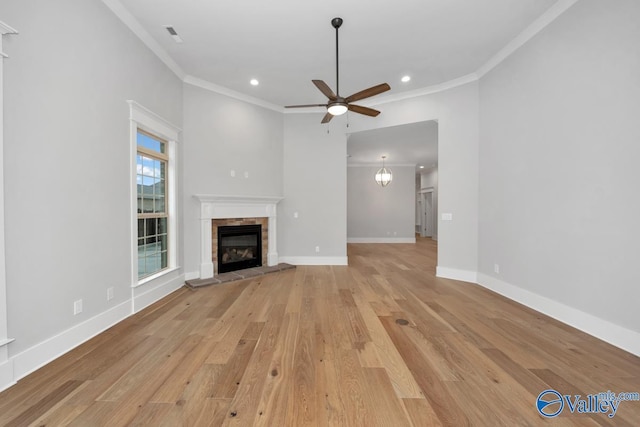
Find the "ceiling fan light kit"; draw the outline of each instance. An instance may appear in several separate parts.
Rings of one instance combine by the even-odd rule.
[[[351,104],[352,102],[371,97],[391,89],[387,83],[380,84],[361,91],[345,98],[339,95],[339,40],[338,35],[339,29],[343,22],[341,18],[337,17],[331,20],[331,25],[336,29],[336,94],[323,80],[311,80],[316,86],[330,101],[326,104],[314,104],[285,106],[285,108],[295,108],[318,107],[322,106],[327,108],[327,112],[320,123],[328,123],[334,116],[343,114],[349,111],[373,117],[376,117],[380,111],[367,107]]]

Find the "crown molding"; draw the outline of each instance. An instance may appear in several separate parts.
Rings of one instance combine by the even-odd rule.
[[[371,162],[361,163],[348,163],[346,167],[359,168],[381,168],[381,161],[375,163]],[[385,167],[409,167],[416,168],[418,164],[412,163],[389,163],[385,162]]]
[[[145,44],[181,81],[185,78],[186,74],[182,69],[142,26],[136,18],[117,0],[102,0],[105,5]]]
[[[4,22],[0,21],[0,34],[4,35],[7,34],[18,34],[18,31]]]
[[[183,79],[184,83],[192,85],[242,101],[266,108],[280,113],[284,113],[284,108],[268,102],[230,89],[190,75],[186,75]]]
[[[559,0],[537,19],[476,71],[478,78],[482,77],[506,59],[546,27],[579,0]]]
[[[366,106],[373,106],[415,98],[444,91],[477,81],[507,58],[577,2],[579,0],[559,0],[537,19],[476,71],[452,80],[423,88],[380,97],[360,103]],[[288,109],[268,102],[187,74],[151,36],[125,7],[117,0],[102,0],[113,12],[126,25],[185,83],[284,114],[312,114],[325,111],[321,108],[317,108],[301,110]],[[0,21],[0,29],[4,24],[6,28],[12,29]]]
[[[367,102],[360,102],[364,105],[369,106],[374,106],[418,97],[448,90],[474,82],[478,80],[478,77],[476,73],[470,73],[470,74],[435,85],[391,95],[383,96]]]

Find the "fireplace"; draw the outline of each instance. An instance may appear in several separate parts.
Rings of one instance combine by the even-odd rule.
[[[283,197],[257,196],[233,196],[200,194],[194,196],[200,203],[200,228],[201,232],[200,249],[200,267],[198,275],[191,278],[205,279],[214,277],[219,271],[217,251],[217,231],[216,227],[232,225],[248,225],[260,223],[262,227],[262,265],[274,266],[278,264],[276,222],[276,205],[281,201]]]
[[[255,225],[221,226],[217,227],[218,234],[217,239],[218,248],[217,252],[218,270],[221,273],[249,268],[253,267],[262,266],[262,227],[259,223]]]

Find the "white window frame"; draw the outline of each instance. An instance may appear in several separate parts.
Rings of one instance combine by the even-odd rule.
[[[177,196],[176,187],[177,143],[181,129],[134,101],[129,99],[130,115],[131,206],[131,279],[132,287],[138,287],[178,269],[177,260]],[[167,183],[166,194],[168,220],[167,224],[168,252],[167,268],[138,280],[138,260],[137,243],[138,239],[137,190],[137,166],[136,158],[138,150],[137,143],[137,137],[138,129],[157,136],[166,141],[166,153],[168,157],[167,166]]]

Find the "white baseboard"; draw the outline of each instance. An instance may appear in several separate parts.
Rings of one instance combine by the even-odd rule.
[[[136,313],[175,291],[183,286],[185,281],[185,276],[182,274],[176,277],[168,279],[152,287],[147,285],[144,289],[138,288],[134,288],[133,303],[133,312]]]
[[[411,244],[412,243],[416,243],[415,237],[409,237],[405,238],[399,237],[385,237],[367,238],[347,237],[347,243],[407,243]]]
[[[279,258],[279,262],[284,263],[295,265],[348,265],[348,256],[340,257],[324,257],[302,256],[291,256],[289,257],[285,256]]]
[[[14,373],[13,360],[10,359],[0,364],[0,392],[14,385],[17,381],[15,378]]]
[[[13,380],[14,382],[20,379],[71,350],[131,315],[131,301],[127,300],[114,307],[87,320],[59,334],[37,344],[10,358],[10,362],[13,362]]]
[[[464,270],[438,266],[436,268],[436,276],[438,277],[456,280],[474,283],[477,283],[477,272],[473,271]]]
[[[481,273],[478,276],[478,284],[495,292],[573,327],[631,353],[640,357],[640,333],[625,328],[584,312],[561,303]]]

